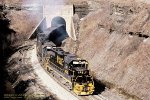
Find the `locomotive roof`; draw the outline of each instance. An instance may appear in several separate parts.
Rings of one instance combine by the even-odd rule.
[[[76,60],[77,60],[77,56],[68,52],[66,52],[61,48],[56,47],[56,49],[54,46],[52,50],[55,52],[57,52],[58,55],[64,56],[64,58],[65,62],[69,64],[71,61]]]
[[[73,56],[73,54],[69,54],[71,53],[65,51],[61,48],[57,47],[53,47],[52,51],[53,49],[53,51],[58,53],[60,55],[68,55]]]
[[[71,61],[76,60],[77,60],[77,56],[73,54],[68,54],[68,55],[64,57],[65,62],[69,64]]]

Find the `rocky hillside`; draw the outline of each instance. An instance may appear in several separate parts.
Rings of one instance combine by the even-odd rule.
[[[79,22],[79,33],[77,42],[72,42],[71,44],[67,44],[71,47],[68,51],[77,52],[77,55],[88,60],[90,65],[89,67],[93,73],[96,78],[106,84],[110,89],[114,89],[114,88],[123,94],[127,95],[133,99],[137,99],[150,100],[150,93],[149,95],[150,88],[150,72],[149,74],[150,69],[149,65],[150,59],[150,38],[149,40],[150,33],[150,29],[149,31],[150,26],[149,21],[150,23],[150,5],[142,2],[130,1],[125,1],[121,2],[116,0],[110,1],[106,1],[101,0],[97,1],[92,1],[88,2],[89,6],[92,6],[93,4],[97,4],[95,11],[90,13]]]
[[[40,13],[39,9],[36,8],[32,6],[24,6],[17,1],[11,2],[5,1],[1,1],[0,4],[0,55],[1,53],[0,60],[0,85],[1,83],[0,90],[0,97],[4,97],[1,99],[13,99],[17,100],[18,98],[25,99],[42,99],[42,98],[46,100],[50,99],[54,99],[52,95],[52,94],[45,90],[45,89],[41,82],[37,77],[37,76],[34,72],[34,70],[31,65],[30,58],[29,58],[31,54],[29,54],[30,50],[32,50],[32,46],[35,42],[28,40],[28,38],[37,24],[42,18],[42,13]]]

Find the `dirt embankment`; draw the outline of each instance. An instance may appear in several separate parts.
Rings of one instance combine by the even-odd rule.
[[[2,95],[5,91],[5,81],[7,74],[6,69],[5,71],[5,66],[7,62],[7,57],[8,59],[11,50],[10,46],[13,40],[14,39],[10,37],[14,36],[15,32],[15,31],[9,28],[10,22],[6,17],[7,12],[2,11],[4,10],[4,9],[3,5],[0,5],[0,55],[1,53],[0,60],[0,67],[1,65],[0,70],[0,81],[1,79],[0,84],[1,84],[0,87],[0,94],[2,98]]]
[[[132,1],[126,1],[120,2],[115,0],[110,2],[111,1],[105,1],[99,0],[97,3],[99,8],[94,12],[90,13],[80,21],[79,37],[78,42],[79,43],[78,48],[77,55],[88,60],[90,65],[89,67],[93,72],[95,77],[100,80],[107,85],[111,89],[115,88],[121,93],[133,98],[133,99],[137,99],[150,100],[150,75],[149,71],[150,69],[149,65],[150,59],[150,38],[149,40],[150,32],[150,5],[148,4]],[[75,49],[72,49],[74,42],[71,43],[69,51],[74,52]],[[89,3],[92,4],[94,3]]]
[[[29,56],[32,55],[27,53],[32,49],[33,41],[29,41],[28,38],[35,27],[42,17],[42,13],[40,13],[39,9],[35,8],[31,6],[26,7],[19,4],[10,3],[10,2],[3,1],[0,5],[0,54],[1,52],[0,63],[1,67],[0,68],[0,77],[1,81],[0,82],[1,83],[0,90],[1,97],[13,99],[17,100],[19,98],[24,99],[38,99],[42,98],[47,99],[54,99],[52,95],[47,91],[45,89],[43,85],[41,85],[40,80],[39,80],[33,70],[31,64]]]

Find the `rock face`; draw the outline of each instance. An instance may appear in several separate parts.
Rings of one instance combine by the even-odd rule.
[[[149,65],[150,59],[150,42],[149,35],[150,37],[149,23],[150,19],[149,18],[150,15],[149,10],[149,4],[139,3],[141,2],[130,1],[122,2],[124,3],[113,1],[111,2],[99,0],[100,8],[94,12],[89,13],[80,23],[80,29],[78,41],[78,47],[77,55],[88,60],[90,65],[89,68],[92,70],[95,77],[103,82],[111,88],[116,88],[120,90],[125,94],[128,95],[134,99],[138,99],[149,100],[150,98],[150,75],[149,71],[150,69]],[[74,43],[72,42],[70,50],[71,52],[75,52],[71,49]]]
[[[4,10],[5,8],[6,7],[0,4],[0,55],[1,53],[0,60],[0,67],[1,65],[0,70],[0,81],[1,79],[0,84],[1,84],[0,89],[0,97],[2,97],[5,92],[5,81],[7,77],[6,78],[7,74],[5,68],[5,64],[7,64],[7,59],[9,55],[9,54],[11,51],[10,46],[14,39],[13,38],[14,34],[15,36],[15,31],[8,26],[10,26],[10,22],[9,19],[6,18],[6,14],[7,14]]]

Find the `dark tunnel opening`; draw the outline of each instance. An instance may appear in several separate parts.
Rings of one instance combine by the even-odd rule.
[[[46,40],[51,41],[57,46],[61,46],[63,40],[65,40],[68,36],[69,38],[69,36],[66,30],[66,22],[64,18],[57,16],[58,17],[54,17],[51,22],[51,27],[47,29],[42,33],[44,33],[46,37],[45,36]]]
[[[66,22],[64,18],[59,16],[55,17],[54,17],[51,22],[51,27],[56,27],[60,25],[63,25],[66,31]]]
[[[57,46],[61,46],[63,40],[67,38],[68,36],[68,35],[64,27],[65,26],[58,26],[60,27],[56,27],[58,28],[56,29],[51,33],[49,35],[49,41],[51,41]]]

